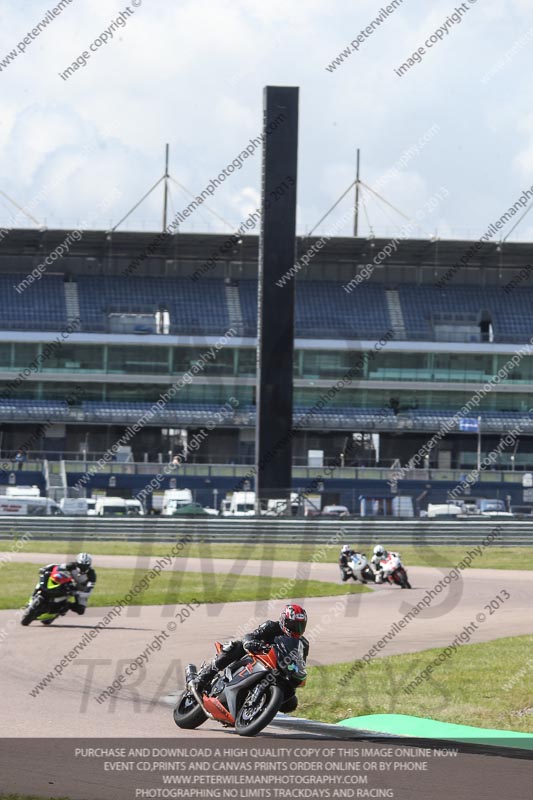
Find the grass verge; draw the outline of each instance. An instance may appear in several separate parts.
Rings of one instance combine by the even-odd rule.
[[[16,794],[10,794],[8,795],[4,794],[0,794],[0,800],[45,800],[44,798],[40,797]],[[48,800],[70,800],[67,798],[63,797],[61,798],[51,798]]]
[[[183,548],[180,557],[223,558],[242,560],[261,560],[336,563],[341,545],[281,545],[274,544],[240,545],[194,543]],[[171,543],[153,543],[91,541],[71,543],[52,541],[29,541],[20,552],[45,553],[59,553],[66,559],[82,551],[87,551],[94,555],[144,555],[163,556],[168,554],[172,547]],[[399,550],[406,565],[416,566],[453,567],[464,558],[471,547],[437,545],[405,546],[383,541],[383,545],[393,550]],[[533,570],[533,547],[506,547],[490,546],[474,559],[472,566],[478,568],[515,569]],[[348,542],[354,547],[370,556],[375,543]],[[9,552],[11,544],[6,540],[0,540],[0,551]]]
[[[0,794],[0,800],[45,800],[44,798],[40,797],[26,795],[14,794],[10,794],[8,795],[4,794]],[[63,797],[61,798],[51,798],[48,800],[70,800],[67,798]]]
[[[372,714],[405,714],[460,724],[533,733],[533,699],[531,691],[533,635],[500,639],[480,644],[465,644],[458,648],[454,655],[443,662],[409,695],[402,690],[441,652],[442,648],[427,650],[418,653],[376,658],[358,672],[343,687],[340,682],[350,669],[351,663],[311,668],[306,686],[300,691],[298,713],[305,717],[326,722],[337,722],[346,718]]]
[[[135,595],[131,605],[153,605],[186,603],[196,600],[201,603],[219,603],[269,599],[274,596],[281,600],[289,599],[339,595],[369,591],[365,586],[352,584],[348,588],[346,584],[276,578],[183,572],[163,571],[149,583],[149,587]],[[98,569],[98,579],[90,601],[91,607],[112,606],[127,595],[146,575],[146,570],[118,569]],[[35,565],[22,563],[4,564],[1,571],[2,591],[0,598],[0,609],[18,608],[26,603],[39,575]]]

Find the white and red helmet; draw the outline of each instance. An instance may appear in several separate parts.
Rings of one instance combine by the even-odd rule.
[[[299,638],[305,631],[307,623],[307,616],[306,612],[301,606],[294,604],[286,605],[280,616],[279,623],[281,628],[285,634],[294,638]]]

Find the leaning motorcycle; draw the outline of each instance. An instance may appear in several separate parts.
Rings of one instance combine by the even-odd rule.
[[[21,625],[26,626],[34,621],[38,621],[45,625],[53,624],[54,620],[68,612],[70,604],[76,602],[76,585],[69,573],[55,566],[44,583],[41,581],[28,603],[21,618]]]
[[[191,664],[186,668],[186,689],[180,696],[174,709],[174,720],[177,726],[184,729],[195,729],[209,718],[219,722],[225,727],[233,727],[240,736],[254,736],[266,727],[279,711],[287,713],[294,711],[297,705],[295,690],[304,685],[307,677],[302,641],[283,635],[276,638],[273,644],[265,646],[264,652],[247,653],[243,658],[219,672],[200,696],[192,682],[198,673],[195,665]],[[221,653],[222,645],[216,642],[217,653]]]
[[[350,560],[351,561],[349,569],[354,580],[359,580],[362,584],[375,581],[375,575],[368,562],[366,555],[362,553],[353,553]]]
[[[405,588],[409,589],[412,588],[405,569],[398,554],[389,553],[388,557],[380,562],[382,568],[384,579],[391,584],[395,584],[399,586],[403,589]]]

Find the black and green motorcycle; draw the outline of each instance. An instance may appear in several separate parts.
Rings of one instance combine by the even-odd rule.
[[[67,613],[71,604],[76,602],[75,594],[76,590],[76,585],[69,572],[63,569],[57,564],[50,568],[45,568],[41,570],[40,580],[21,618],[21,625],[26,626],[34,621],[38,621],[45,625],[51,625],[56,618]]]

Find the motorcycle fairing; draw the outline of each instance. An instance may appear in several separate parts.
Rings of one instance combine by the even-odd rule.
[[[205,709],[217,720],[225,724],[235,726],[235,719],[223,705],[218,698],[204,695],[202,699]]]
[[[305,685],[307,675],[305,667],[305,660],[303,654],[302,642],[300,640],[296,641],[283,635],[282,637],[276,637],[275,642],[277,648],[276,657],[277,660],[276,667],[280,669],[281,673],[288,672],[292,681],[297,681],[299,686]]]
[[[56,566],[55,565],[47,580],[47,589],[52,591],[63,585],[67,584],[72,583],[72,578],[63,571]]]
[[[269,668],[276,669],[278,665],[276,653],[274,648],[272,648],[266,653],[260,653],[256,654],[256,659],[257,659]]]
[[[250,660],[249,664],[242,665],[242,659],[232,670],[232,677],[222,693],[224,697],[230,715],[235,719],[237,712],[237,702],[239,694],[243,689],[249,689],[261,680],[268,671],[262,663]],[[248,674],[247,678],[242,675],[244,665]],[[223,697],[220,694],[219,698]]]
[[[390,553],[386,559],[381,560],[381,565],[384,571],[391,572],[401,566],[401,562],[399,558],[391,553]]]

